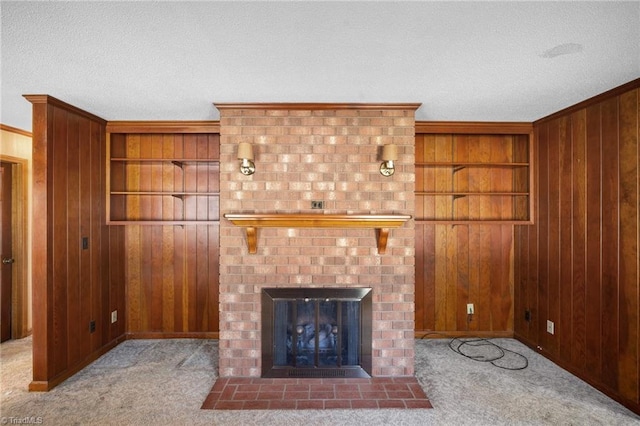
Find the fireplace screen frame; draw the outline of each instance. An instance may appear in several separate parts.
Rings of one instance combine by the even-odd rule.
[[[371,377],[372,361],[372,288],[328,288],[264,288],[261,293],[262,321],[262,368],[261,377],[270,378],[367,378]],[[359,365],[322,366],[314,365],[297,366],[287,365],[274,365],[276,343],[275,338],[276,302],[314,302],[318,301],[353,302],[359,302],[358,357]]]

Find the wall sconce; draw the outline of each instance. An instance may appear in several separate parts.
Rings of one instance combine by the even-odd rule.
[[[247,175],[252,175],[255,171],[255,165],[253,161],[254,160],[253,149],[251,144],[246,142],[241,142],[238,146],[238,152],[237,159],[241,160],[240,166],[240,170],[242,174]]]
[[[382,152],[382,159],[383,161],[380,167],[380,173],[384,176],[390,176],[394,174],[395,170],[394,165],[394,161],[397,160],[397,145],[384,145]]]

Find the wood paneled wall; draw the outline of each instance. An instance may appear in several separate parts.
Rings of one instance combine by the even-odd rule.
[[[130,224],[124,226],[126,277],[126,333],[132,338],[216,337],[219,329],[219,222],[219,206],[217,197],[197,196],[182,199],[166,196],[142,196],[127,204],[111,204],[112,216],[122,220],[205,220],[205,224],[166,225]],[[164,133],[144,134],[111,134],[111,152],[114,157],[145,158],[202,158],[219,159],[219,134]],[[219,192],[219,168],[205,165],[195,165],[183,170],[170,163],[166,165],[136,165],[113,167],[114,178],[129,191],[184,191],[184,181],[191,182],[191,191],[215,193]]]
[[[433,332],[449,335],[511,336],[513,331],[513,276],[512,225],[455,225],[416,223],[416,334],[420,335]],[[467,303],[474,303],[475,314],[469,317],[466,312]]]
[[[640,79],[535,123],[537,142],[537,212],[534,226],[517,226],[515,232],[515,333],[518,338],[635,411],[640,413],[640,266],[638,247],[640,243],[639,181]],[[555,334],[547,333],[547,319],[555,323]],[[525,310],[531,313],[531,321],[525,320]]]
[[[216,337],[219,329],[219,258],[219,225],[208,225],[160,226],[161,225],[126,225],[126,264],[127,332],[131,337],[140,338],[185,337]]]
[[[116,344],[124,335],[124,322],[110,323],[110,313],[114,310],[124,310],[124,293],[123,289],[124,267],[122,260],[124,238],[122,229],[107,227],[103,207],[105,184],[105,121],[56,99],[45,95],[26,95],[27,99],[33,103],[33,193],[34,197],[33,244],[33,379],[30,390],[48,390],[76,372]],[[87,239],[88,245],[83,249],[83,238]],[[91,330],[90,323],[95,322],[95,331]]]
[[[514,216],[521,219],[526,219],[528,204],[496,197],[492,200],[459,200],[454,208],[450,198],[417,197],[416,218],[416,302],[415,328],[417,335],[453,335],[511,336],[513,332],[513,224],[488,223],[432,223],[421,218],[446,217],[455,208],[454,216],[463,219],[513,220]],[[521,138],[527,138],[531,127],[523,125],[516,128],[495,125],[491,128],[492,134],[479,134],[485,126],[477,124],[471,127],[465,124],[451,123],[437,127],[438,134],[416,133],[416,159],[418,163],[428,161],[480,161],[478,153],[486,153],[485,161],[528,161],[528,152]],[[463,190],[470,187],[474,192],[490,192],[517,185],[526,187],[526,180],[520,171],[480,169],[472,172],[462,171],[455,178]],[[416,190],[450,188],[453,177],[451,169],[435,169],[416,167]],[[467,315],[467,303],[474,303],[475,313],[471,316]],[[518,140],[518,152],[514,151],[513,140]],[[507,131],[516,131],[519,135],[506,135]],[[453,135],[457,130],[467,134]]]

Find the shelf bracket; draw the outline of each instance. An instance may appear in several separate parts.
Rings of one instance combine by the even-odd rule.
[[[245,229],[247,241],[248,251],[248,253],[253,254],[257,253],[257,228],[255,227],[246,227]]]
[[[387,228],[376,228],[377,244],[378,253],[380,254],[384,254],[386,253],[386,249],[389,233],[389,229]]]

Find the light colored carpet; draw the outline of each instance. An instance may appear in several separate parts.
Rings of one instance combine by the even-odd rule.
[[[492,425],[640,425],[640,417],[513,339],[497,339],[493,341],[527,356],[529,363],[528,369],[513,371],[501,369],[487,363],[477,362],[454,353],[448,346],[449,339],[416,340],[416,376],[435,408],[428,410],[387,410],[229,411],[201,410],[200,407],[216,378],[218,342],[214,340],[127,340],[68,380],[48,393],[28,393],[27,387],[31,379],[31,338],[0,344],[1,380],[0,419],[9,424],[12,418],[41,417],[44,425],[128,425],[132,424],[283,425]],[[518,357],[504,359],[505,364],[515,366],[523,364]]]

